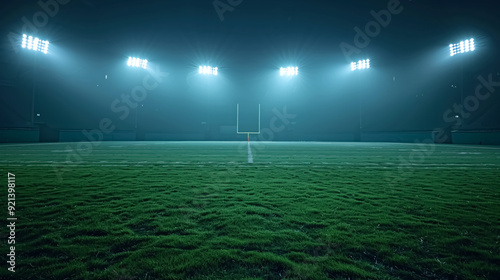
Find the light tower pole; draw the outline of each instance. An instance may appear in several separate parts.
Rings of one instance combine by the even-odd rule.
[[[351,70],[352,71],[361,70],[365,70],[370,68],[370,59],[363,59],[365,60],[360,60],[357,62],[351,62],[350,66]],[[359,100],[358,98],[359,106],[359,127],[358,132],[359,134],[358,139],[360,143],[362,140],[363,123],[362,114],[362,92],[363,91],[359,90]]]
[[[460,43],[451,44],[449,45],[450,51],[450,56],[453,57],[457,55],[459,55],[475,51],[476,47],[474,38],[470,38],[470,39],[465,40],[458,42]],[[460,106],[463,107],[464,105],[464,56],[462,55],[462,57],[460,57]],[[461,122],[461,125],[463,125],[463,122]]]
[[[30,50],[37,52],[34,56],[33,61],[33,79],[32,94],[31,111],[31,115],[30,126],[35,127],[35,104],[36,92],[37,60],[38,52],[43,52],[41,53],[47,54],[48,52],[49,42],[45,40],[42,40],[37,37],[29,36],[26,34],[22,34],[21,46],[23,49]]]

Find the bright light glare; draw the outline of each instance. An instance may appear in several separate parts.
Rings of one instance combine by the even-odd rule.
[[[39,51],[45,54],[49,53],[48,52],[49,42],[45,40],[40,40],[39,38],[23,34],[22,36],[22,40],[21,47],[24,48],[35,51]]]
[[[204,66],[199,66],[199,74],[208,75],[218,75],[218,67]]]
[[[285,68],[281,67],[280,70],[280,76],[297,76],[298,74],[298,67],[287,67]]]
[[[128,66],[133,67],[140,67],[146,69],[147,67],[148,60],[144,59],[142,59],[134,57],[129,57],[127,64]]]
[[[449,46],[450,50],[450,56],[453,56],[458,54],[470,52],[475,51],[475,42],[473,38],[454,44],[450,44]]]
[[[370,60],[368,59],[364,59],[366,60],[360,60],[357,62],[351,62],[350,67],[351,65],[351,71],[366,69],[369,69],[370,67]]]

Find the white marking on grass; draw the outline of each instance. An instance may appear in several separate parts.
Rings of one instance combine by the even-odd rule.
[[[250,142],[248,142],[248,163],[253,163],[253,157],[250,145]]]
[[[43,145],[58,145],[67,144],[62,142],[58,142],[56,143],[37,143],[27,144],[23,143],[19,144],[0,144],[0,148],[3,147],[21,146],[32,146],[34,145],[38,146]]]

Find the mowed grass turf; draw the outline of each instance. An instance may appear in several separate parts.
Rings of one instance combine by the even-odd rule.
[[[254,163],[249,163],[247,142],[104,142],[91,148],[75,143],[20,145],[0,145],[0,167],[4,184],[4,220],[7,216],[7,171],[16,174],[16,273],[9,273],[6,261],[1,265],[0,278],[35,279],[495,279],[500,275],[500,147],[371,143],[316,143],[252,142],[251,147]],[[4,256],[8,253],[7,228],[3,226],[1,232],[1,251]]]

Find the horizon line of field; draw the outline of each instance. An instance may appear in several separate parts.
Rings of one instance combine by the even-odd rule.
[[[81,161],[77,162],[67,161],[43,161],[31,160],[27,161],[11,160],[0,160],[0,166],[10,167],[21,166],[48,166],[61,165],[75,167],[79,166],[92,167],[109,167],[118,166],[122,167],[137,166],[150,166],[154,165],[163,167],[182,166],[209,166],[213,167],[222,166],[229,166],[248,167],[251,165],[243,161],[239,162],[232,161],[228,162],[200,161],[184,162],[146,161],[122,161],[118,162],[106,161],[92,162],[94,161]],[[358,163],[348,162],[315,162],[311,161],[303,162],[295,162],[279,161],[277,162],[267,161],[261,162],[251,162],[255,165],[262,166],[291,166],[289,167],[298,166],[327,167],[335,166],[340,167],[350,167],[379,168],[396,168],[404,166],[408,166],[425,169],[447,169],[468,168],[472,167],[484,169],[496,169],[500,168],[500,164],[484,163],[475,164],[471,163],[396,163],[392,162],[370,163],[362,162]]]
[[[334,141],[105,141],[101,142],[89,142],[92,143],[97,143],[93,147],[98,149],[101,144],[105,144],[104,146],[117,148],[121,147],[125,147],[124,145],[116,146],[116,144],[127,144],[127,146],[149,146],[171,144],[200,144],[204,145],[217,144],[243,144],[247,142],[254,144],[280,144],[287,145],[298,144],[302,145],[306,144],[325,145],[350,146],[365,146],[369,145],[374,146],[386,146],[390,145],[397,146],[408,145],[406,146],[415,145],[434,145],[446,148],[468,148],[487,149],[500,150],[500,146],[489,145],[477,145],[455,144],[445,145],[447,144],[424,143],[426,142],[419,143],[407,142],[356,142]],[[51,142],[49,143],[0,143],[0,148],[5,147],[41,146],[52,145],[68,145],[73,146],[81,142]]]

